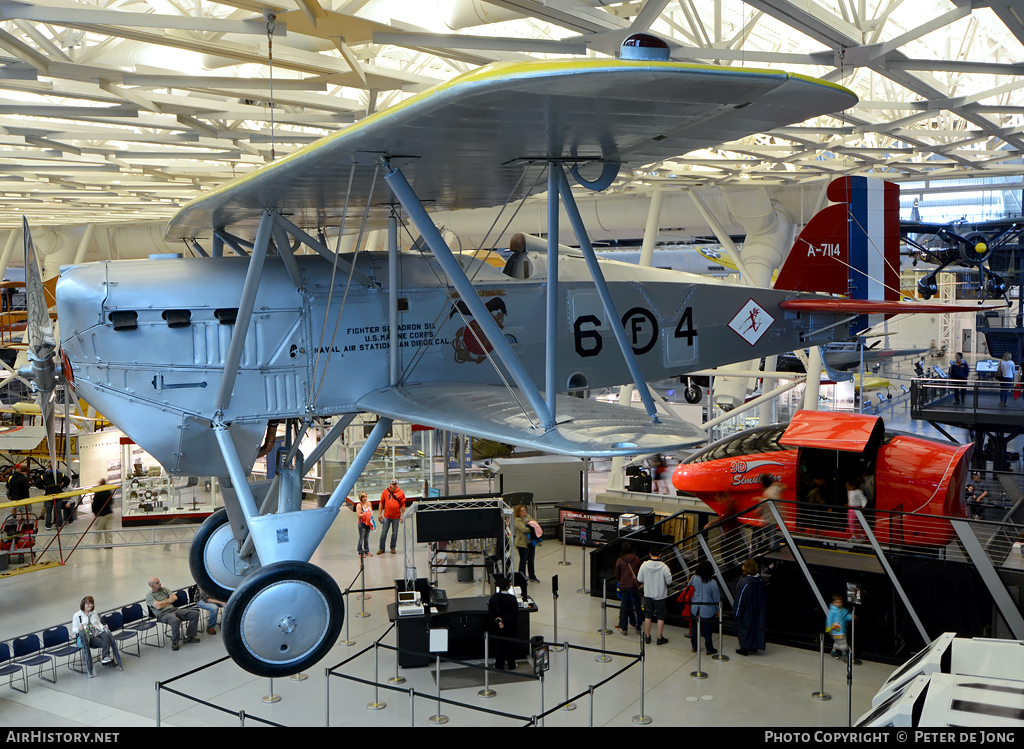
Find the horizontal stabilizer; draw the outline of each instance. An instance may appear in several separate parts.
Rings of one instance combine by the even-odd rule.
[[[31,451],[38,447],[46,438],[46,429],[42,426],[33,426],[24,425],[20,426],[0,427],[0,450],[9,451]]]
[[[1004,303],[989,305],[967,304],[937,304],[915,301],[900,301],[827,298],[826,297],[792,299],[781,302],[781,308],[786,311],[861,314],[906,314],[967,313],[1008,307]]]
[[[355,404],[361,409],[389,417],[551,453],[593,458],[671,451],[707,442],[707,435],[698,427],[671,415],[659,414],[660,424],[653,424],[643,409],[561,395],[556,398],[557,427],[546,432],[540,427],[534,427],[524,410],[528,411],[527,400],[518,390],[482,384],[436,383],[395,387],[370,393]]]

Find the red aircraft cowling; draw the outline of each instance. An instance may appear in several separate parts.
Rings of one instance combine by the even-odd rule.
[[[785,485],[780,508],[787,528],[832,539],[846,539],[845,488],[836,493],[842,502],[833,505],[829,523],[820,524],[799,515],[811,506],[804,504],[811,485],[809,476],[818,475],[833,483],[854,475],[858,476],[863,465],[873,466],[875,477],[875,506],[873,530],[879,542],[929,547],[944,546],[954,534],[947,520],[927,516],[966,517],[963,494],[974,444],[959,446],[898,432],[885,432],[881,418],[854,414],[799,411],[790,423],[748,430],[719,441],[693,455],[674,469],[673,484],[678,489],[695,495],[722,516],[747,511],[762,500],[761,474],[767,473]],[[761,524],[755,511],[741,516],[740,521],[751,526]]]

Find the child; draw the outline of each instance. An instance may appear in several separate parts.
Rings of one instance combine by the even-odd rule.
[[[859,483],[852,479],[848,479],[846,483],[848,501],[847,505],[848,509],[847,515],[848,521],[848,527],[851,540],[864,540],[855,511],[858,508],[863,509],[867,507],[868,501],[863,491],[859,487]]]
[[[843,596],[837,594],[833,596],[826,622],[826,633],[832,637],[833,643],[831,654],[834,658],[846,658],[849,648],[847,639],[851,620],[851,613],[845,609]]]

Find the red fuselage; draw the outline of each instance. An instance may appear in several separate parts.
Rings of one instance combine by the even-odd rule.
[[[844,436],[870,433],[872,417],[833,413],[827,417],[827,431],[787,430],[786,425],[746,431],[715,443],[677,466],[672,479],[676,488],[695,495],[721,515],[747,511],[762,500],[761,475],[767,473],[785,485],[780,506],[786,525],[826,537],[845,537],[845,479],[853,474],[859,479],[862,465],[873,470],[875,480],[874,533],[880,542],[924,546],[940,546],[948,543],[953,532],[948,522],[935,516],[965,518],[964,490],[973,444],[960,446],[900,433],[877,431],[876,445],[867,440],[857,450],[856,437],[844,444]],[[824,523],[807,520],[821,513],[818,507],[806,504],[812,476],[824,478],[833,489],[834,504],[827,508],[839,522]],[[808,415],[817,412],[798,412],[790,426],[806,426]],[[741,522],[756,524],[756,512],[740,518]],[[844,449],[829,449],[829,445],[841,445]],[[812,417],[819,425],[825,422],[819,417]],[[804,438],[805,444],[792,444]]]

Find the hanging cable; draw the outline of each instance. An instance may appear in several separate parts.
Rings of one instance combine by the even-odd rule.
[[[271,161],[274,161],[276,157],[275,148],[275,130],[274,107],[273,71],[272,41],[276,25],[276,13],[268,13],[266,17],[268,44],[269,80],[269,94],[270,98],[269,102],[271,129]]]

